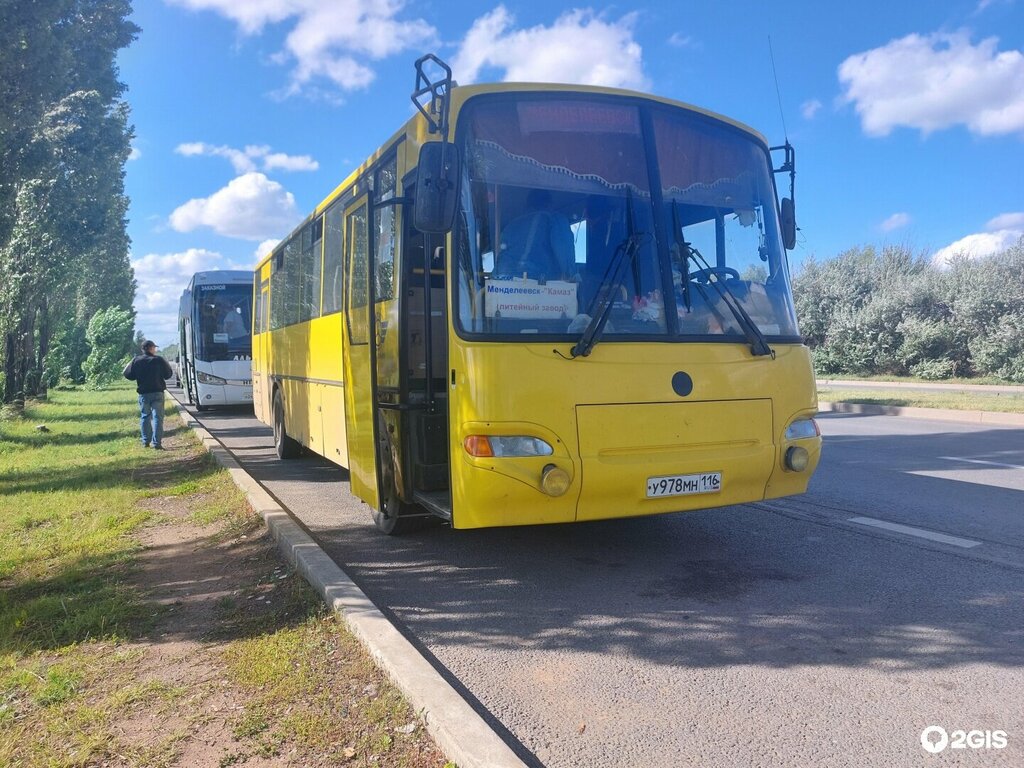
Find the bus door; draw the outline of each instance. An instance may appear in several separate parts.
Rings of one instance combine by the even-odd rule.
[[[373,351],[371,334],[373,313],[370,298],[370,277],[371,273],[369,205],[365,193],[346,208],[344,232],[345,292],[344,350],[345,416],[351,491],[374,509],[379,508],[376,462]]]
[[[193,332],[193,315],[194,307],[190,296],[187,312],[182,322],[182,357],[184,364],[182,378],[188,401],[193,404],[198,404],[198,397],[194,366],[196,353]]]
[[[268,355],[270,350],[269,305],[270,299],[269,294],[270,284],[269,279],[264,279],[260,284],[260,294],[256,309],[258,314],[254,319],[256,326],[260,331],[257,342],[258,346],[254,351],[254,358],[260,360],[258,364],[254,363],[253,370],[254,401],[257,414],[266,422],[272,421],[271,406],[269,399],[269,378],[272,368]]]
[[[412,227],[411,206],[404,217],[403,258],[405,297],[403,325],[403,362],[406,374],[408,427],[405,463],[413,500],[444,516],[451,515],[451,505],[448,433],[448,335],[444,236],[425,234]],[[410,190],[413,185],[407,181],[405,188]]]

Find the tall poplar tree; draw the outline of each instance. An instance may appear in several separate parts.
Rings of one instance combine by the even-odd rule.
[[[132,136],[116,61],[117,52],[132,41],[140,30],[128,20],[130,0],[0,0],[0,114],[0,354],[4,402],[39,392],[45,385],[43,371],[55,367],[48,362],[53,337],[82,338],[91,315],[112,305],[131,310],[135,285],[128,258],[124,172]],[[70,367],[80,366],[87,350],[63,343],[62,350]]]

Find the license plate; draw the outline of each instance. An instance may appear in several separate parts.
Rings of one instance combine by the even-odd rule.
[[[720,492],[722,486],[721,471],[694,474],[651,477],[647,479],[646,494],[647,498],[653,498],[712,493]]]

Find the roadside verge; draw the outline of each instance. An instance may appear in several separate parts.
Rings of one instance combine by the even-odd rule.
[[[455,689],[419,652],[293,518],[183,406],[168,392],[167,399],[177,410],[185,425],[193,430],[202,445],[229,474],[246,496],[254,511],[261,516],[283,555],[319,594],[328,606],[337,613],[424,720],[425,727],[444,754],[461,768],[527,768],[525,764]]]
[[[910,418],[948,421],[977,424],[1024,427],[1024,414],[1008,413],[989,411],[948,409],[904,406],[896,406],[847,402],[830,402],[824,401],[819,403],[819,413],[844,413],[870,415],[883,415]]]

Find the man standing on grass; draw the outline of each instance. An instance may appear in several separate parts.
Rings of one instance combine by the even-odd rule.
[[[156,353],[157,345],[152,341],[147,339],[142,345],[142,354],[135,357],[125,368],[123,374],[125,378],[136,382],[139,397],[141,438],[143,448],[151,445],[155,449],[162,449],[164,392],[166,388],[165,380],[172,376],[173,372],[168,362]]]

